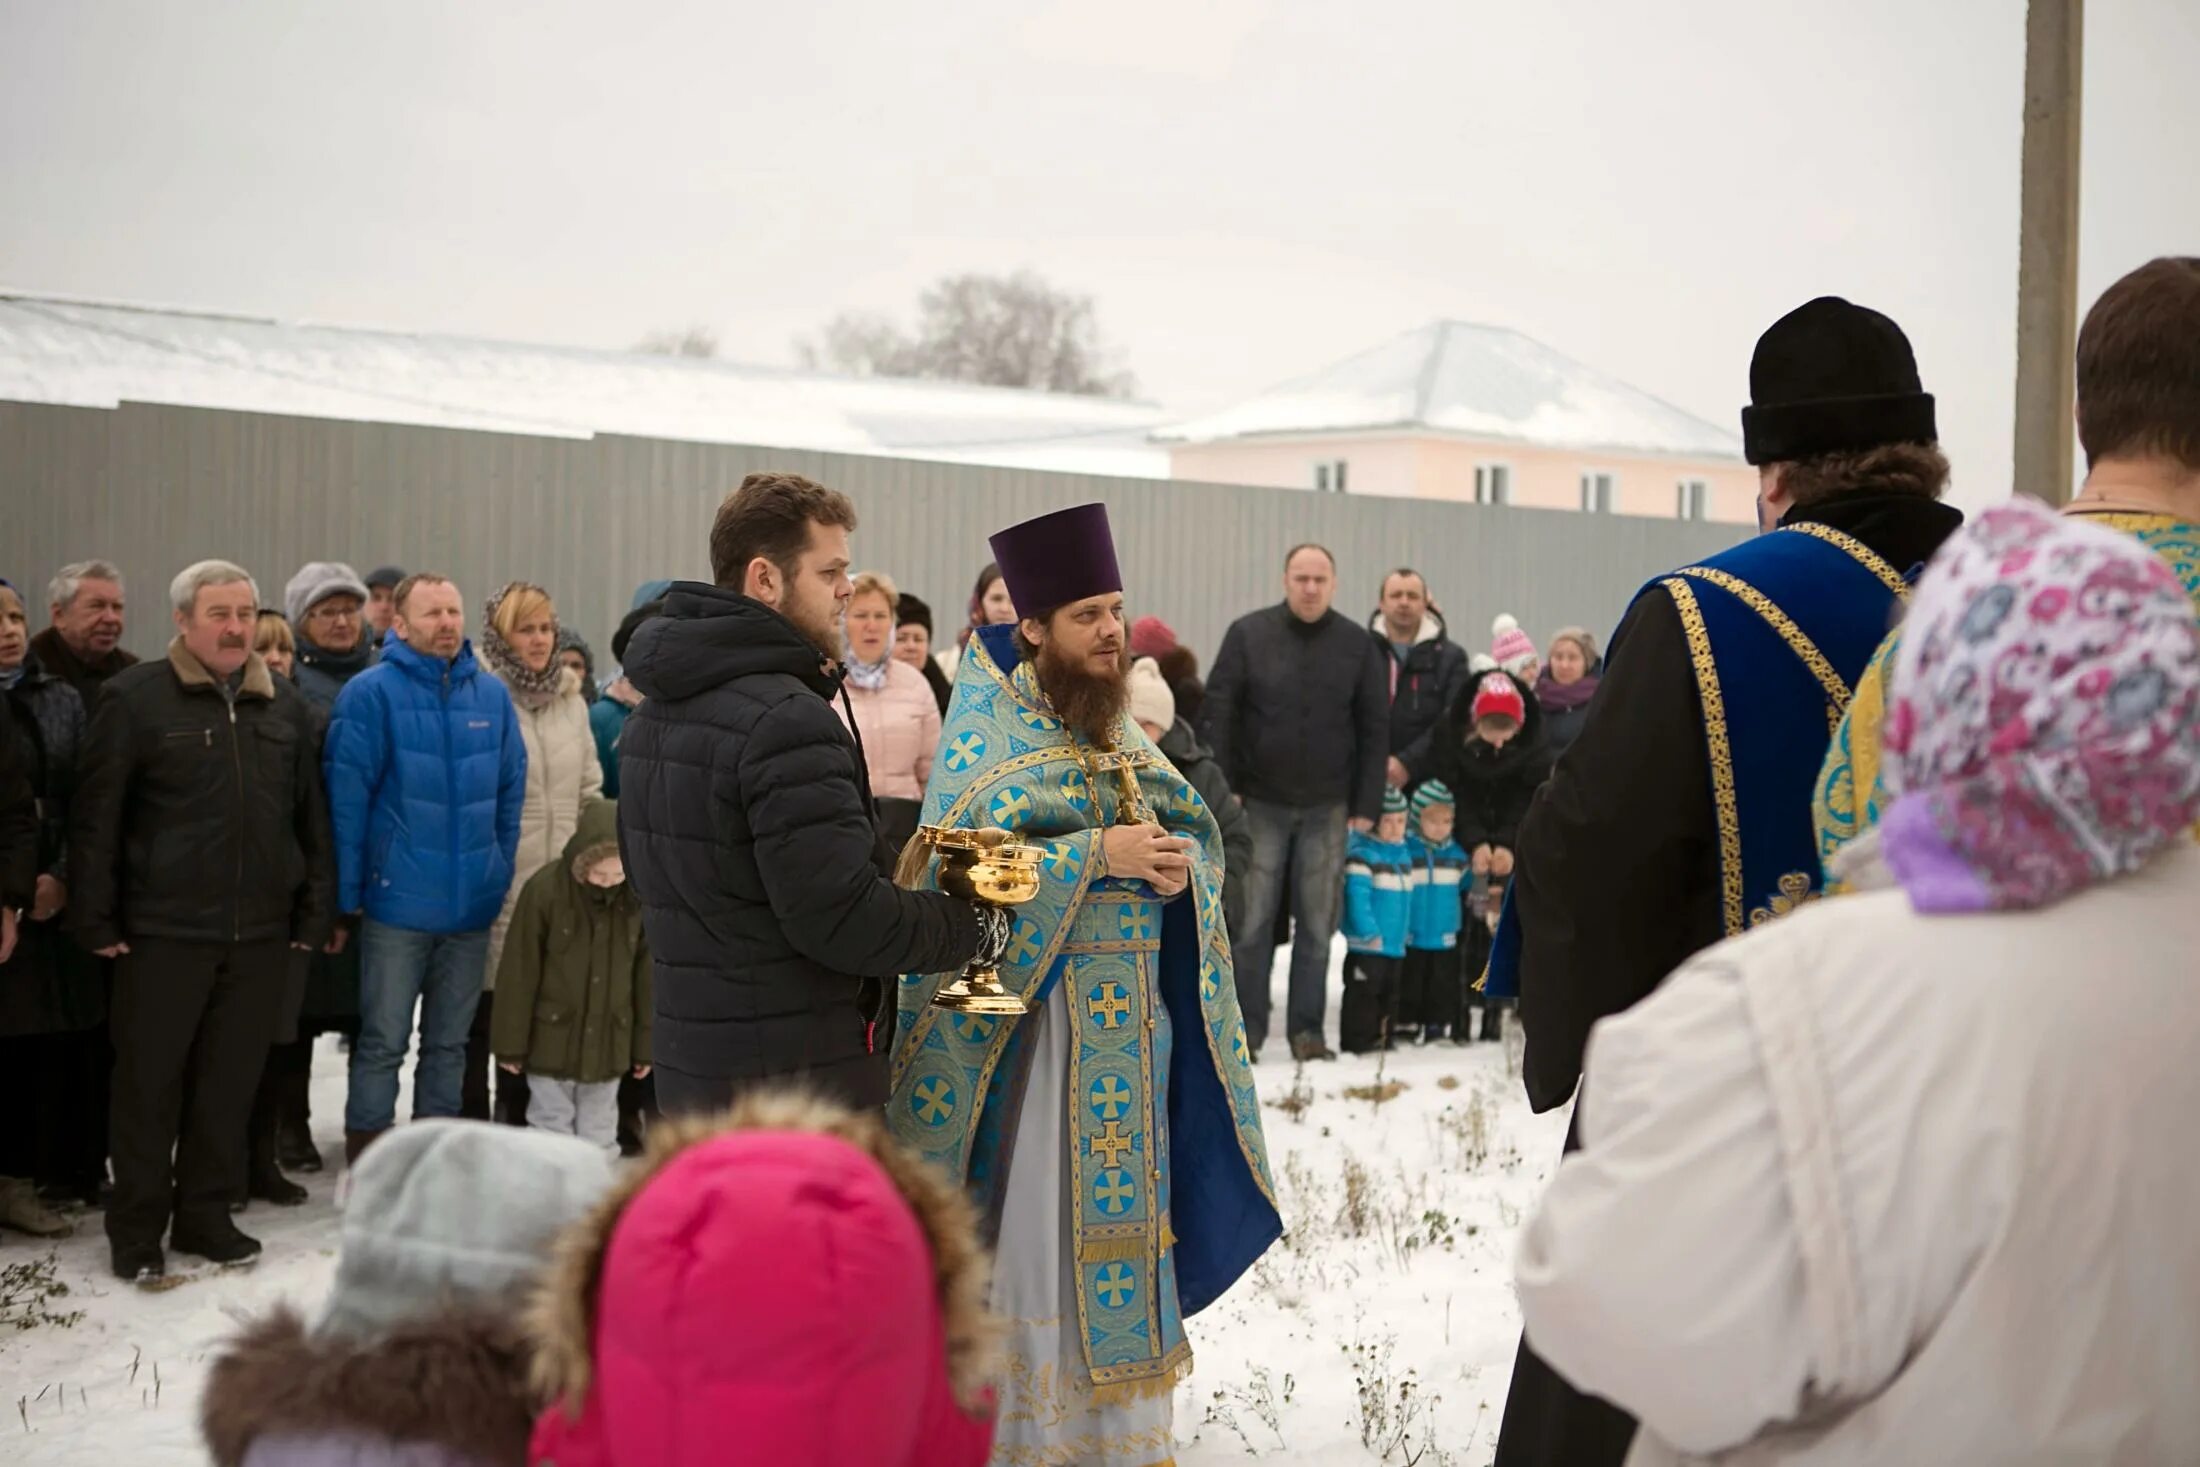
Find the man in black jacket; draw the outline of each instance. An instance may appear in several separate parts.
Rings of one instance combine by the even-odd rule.
[[[1402,755],[1419,742],[1451,710],[1468,683],[1469,659],[1465,649],[1450,640],[1443,616],[1431,605],[1425,580],[1416,570],[1401,567],[1383,578],[1379,608],[1369,619],[1369,628],[1389,677],[1388,780],[1403,789],[1411,780]]]
[[[1215,818],[1221,834],[1224,853],[1223,904],[1226,930],[1234,944],[1243,924],[1244,890],[1253,859],[1251,823],[1218,762],[1190,724],[1177,715],[1174,695],[1153,658],[1141,657],[1133,663],[1128,679],[1131,716],[1175,768],[1192,785]]]
[[[115,1186],[106,1222],[116,1273],[135,1282],[156,1279],[165,1271],[160,1241],[173,1217],[172,1247],[224,1264],[249,1262],[261,1248],[230,1221],[228,1202],[245,1191],[247,1121],[278,1015],[291,948],[311,951],[329,938],[333,916],[332,844],[311,712],[303,697],[254,653],[258,592],[244,570],[211,560],[186,568],[171,587],[178,633],[165,658],[117,674],[94,705],[72,817],[70,920],[80,943],[119,961],[110,1016],[115,1056],[111,1132]]]
[[[89,712],[105,682],[139,661],[119,645],[125,626],[125,596],[122,572],[104,560],[89,560],[65,566],[54,576],[49,589],[50,626],[31,640],[29,651],[46,671],[77,690]]]
[[[1286,557],[1286,602],[1242,617],[1229,628],[1206,686],[1205,728],[1224,773],[1243,803],[1254,831],[1253,863],[1246,886],[1244,923],[1234,951],[1236,980],[1250,1047],[1256,1056],[1269,1031],[1275,919],[1289,885],[1294,932],[1285,1027],[1295,1059],[1334,1059],[1323,1037],[1330,944],[1338,918],[1347,827],[1370,830],[1380,811],[1390,739],[1387,678],[1381,655],[1367,633],[1331,608],[1336,577],[1333,556],[1319,545],[1302,545]]]
[[[1764,900],[1752,892],[1737,904],[1727,886],[1732,859],[1763,827],[1738,830],[1735,750],[1771,720],[1798,714],[1789,694],[1725,661],[1717,637],[1706,633],[1704,601],[1739,586],[1764,600],[1738,620],[1773,627],[1787,647],[1774,655],[1801,657],[1794,637],[1834,646],[1826,631],[1841,621],[1823,597],[1793,596],[1785,606],[1730,571],[1692,567],[1652,585],[1639,596],[1615,633],[1606,673],[1581,732],[1535,798],[1521,827],[1513,896],[1520,929],[1519,993],[1528,1097],[1540,1113],[1573,1097],[1592,1025],[1646,998],[1679,963],[1737,930],[1732,909]],[[1961,513],[1938,502],[1950,475],[1908,340],[1885,315],[1826,297],[1783,317],[1759,341],[1751,368],[1752,405],[1743,412],[1745,455],[1761,469],[1761,529],[1833,543],[1865,571],[1842,566],[1847,585],[1893,612],[1901,588],[1961,523]],[[1619,1464],[1627,1454],[1636,1423],[1613,1406],[1576,1391],[1523,1344],[1495,1458],[1499,1464]],[[1827,707],[1802,709],[1805,736],[1744,769],[1740,794],[1778,834],[1799,831],[1811,856],[1810,800],[1826,746],[1822,713],[1840,713],[1826,685]],[[1822,656],[1844,696],[1869,659],[1868,647],[1847,666]],[[1796,875],[1807,898],[1816,871]]]
[[[957,970],[983,946],[997,956],[1008,929],[1000,914],[936,892],[903,891],[890,882],[892,858],[877,833],[862,755],[829,703],[840,690],[840,618],[850,591],[848,537],[857,517],[845,496],[793,474],[751,474],[720,509],[710,537],[715,585],[679,582],[665,595],[663,613],[634,633],[625,672],[645,698],[621,731],[620,835],[629,880],[642,901],[655,972],[655,1072],[659,1103],[667,1114],[711,1112],[762,1080],[796,1079],[862,1108],[884,1105],[896,976]]]

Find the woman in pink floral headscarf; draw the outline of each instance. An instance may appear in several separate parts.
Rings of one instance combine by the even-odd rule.
[[[1811,906],[1697,956],[1647,1001],[1593,1031],[1578,1118],[1584,1150],[1566,1159],[1521,1244],[1517,1282],[1529,1340],[1566,1378],[1640,1418],[1631,1467],[1689,1459],[1734,1463],[2200,1463],[2200,1175],[2192,1134],[2200,1092],[2200,848],[2188,836],[2200,804],[2200,629],[2181,583],[2139,542],[2020,502],[1991,510],[1946,544],[1917,591],[1893,677],[1886,741],[1900,794],[1880,828],[1843,858],[1855,895]]]
[[[1909,620],[1897,662],[1884,740],[1895,803],[1881,831],[1882,854],[1919,912],[1949,912],[2038,907],[2139,867],[2191,822],[2200,773],[2200,701],[2189,600],[2167,564],[2089,526],[2083,535],[2028,506],[2012,505],[1992,512],[1944,551]]]

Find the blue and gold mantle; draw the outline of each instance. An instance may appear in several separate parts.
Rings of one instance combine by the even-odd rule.
[[[1803,523],[1764,535],[1650,583],[1670,596],[1680,620],[1698,693],[1715,814],[1722,931],[1728,937],[1770,920],[1817,895],[1821,867],[1811,811],[1820,764],[1860,677],[1909,593],[1904,575],[1861,542],[1827,526]],[[1517,996],[1522,932],[1509,890],[1484,985],[1491,996]],[[1614,662],[1626,654],[1623,641],[1610,654]]]

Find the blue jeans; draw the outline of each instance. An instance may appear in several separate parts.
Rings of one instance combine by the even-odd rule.
[[[1274,931],[1278,909],[1288,889],[1294,930],[1289,975],[1286,1031],[1288,1038],[1323,1035],[1330,948],[1338,920],[1347,831],[1347,806],[1342,803],[1300,808],[1247,798],[1242,805],[1252,827],[1253,859],[1245,886],[1245,922],[1233,952],[1237,991],[1250,1045],[1256,1049],[1265,1042],[1270,1026]]]
[[[489,937],[488,930],[439,935],[389,926],[368,918],[361,925],[360,1030],[351,1055],[345,1130],[378,1133],[394,1124],[400,1070],[411,1042],[416,1005],[420,1012],[420,1050],[414,1073],[413,1119],[459,1116],[468,1031],[483,989]]]

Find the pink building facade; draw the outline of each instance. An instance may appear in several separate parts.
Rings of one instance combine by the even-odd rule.
[[[1543,447],[1515,442],[1428,436],[1404,429],[1363,433],[1287,435],[1170,446],[1171,476],[1185,480],[1509,505],[1750,524],[1756,516],[1757,471],[1737,458],[1689,457],[1610,450]]]
[[[1742,459],[1737,435],[1503,328],[1440,321],[1206,418],[1161,430],[1155,440],[1169,450],[1172,476],[1186,480],[1746,524],[1756,517],[1757,473]]]

